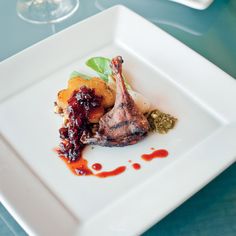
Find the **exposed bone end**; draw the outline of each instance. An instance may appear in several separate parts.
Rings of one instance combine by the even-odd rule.
[[[110,64],[110,66],[112,70],[113,74],[121,74],[122,72],[122,63],[124,62],[122,57],[120,56],[116,56],[118,57],[113,58]]]

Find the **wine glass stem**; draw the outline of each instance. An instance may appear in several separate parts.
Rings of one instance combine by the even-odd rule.
[[[50,24],[51,26],[52,34],[55,34],[56,32],[56,27],[54,23]]]

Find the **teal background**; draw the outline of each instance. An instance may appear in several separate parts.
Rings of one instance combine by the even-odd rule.
[[[81,0],[79,9],[73,16],[61,23],[55,25],[56,32],[60,31],[65,28],[105,9],[116,4],[121,4],[125,5],[166,31],[215,64],[236,79],[236,0],[215,0],[211,6],[207,9],[202,11],[196,10],[165,0]],[[204,236],[236,236],[236,164],[234,164],[204,188],[157,224],[143,234],[145,236],[151,236],[155,235],[166,236],[193,236],[197,235]],[[0,0],[0,61],[5,59],[49,36],[54,32],[51,25],[36,25],[25,22],[18,18],[15,8],[16,4],[16,0]],[[2,204],[0,204],[0,236],[19,235],[27,235],[13,218],[9,214]]]

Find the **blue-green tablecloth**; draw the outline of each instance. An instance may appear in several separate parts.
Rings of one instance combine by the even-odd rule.
[[[174,36],[202,55],[236,79],[236,0],[215,0],[211,6],[207,9],[202,11],[196,10],[165,0],[81,0],[79,9],[73,16],[61,23],[54,26],[57,32],[96,13],[116,4],[123,4],[135,11]],[[199,192],[146,232],[143,234],[146,236],[158,235],[163,236],[236,236],[236,164],[234,164]],[[16,16],[16,0],[0,0],[0,62],[29,46],[51,35],[53,29],[48,25],[34,25],[23,21]],[[21,235],[27,235],[24,231],[10,215],[1,203],[0,206],[0,236]]]

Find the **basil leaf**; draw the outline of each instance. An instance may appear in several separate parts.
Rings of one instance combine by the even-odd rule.
[[[112,71],[110,67],[110,64],[111,60],[107,58],[103,57],[94,57],[87,60],[86,65],[98,73],[98,74],[101,78],[102,79],[106,82],[108,82],[108,78],[111,74],[112,76]]]
[[[112,74],[112,70],[110,67],[111,60],[109,58],[101,57],[93,57],[86,61],[86,65],[95,71],[96,71],[100,78],[104,80],[107,83],[109,80],[109,76],[113,75]],[[124,75],[123,74],[124,81],[127,88],[128,89],[132,90],[131,86],[129,84],[126,79]]]
[[[73,71],[70,76],[70,78],[79,77],[80,77],[86,80],[90,80],[92,77],[86,75],[76,71]]]

